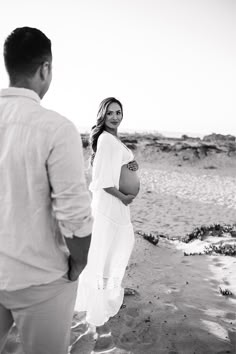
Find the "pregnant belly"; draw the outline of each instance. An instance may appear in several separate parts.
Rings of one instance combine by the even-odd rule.
[[[137,196],[138,193],[140,188],[140,182],[139,177],[137,171],[132,171],[127,168],[127,165],[123,165],[121,169],[119,184],[119,190],[123,193],[127,195],[127,194],[131,194],[135,196]]]

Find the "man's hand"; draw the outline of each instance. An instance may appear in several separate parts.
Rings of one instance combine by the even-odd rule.
[[[68,276],[69,280],[73,281],[77,280],[79,276],[85,267],[87,263],[87,259],[91,240],[91,234],[85,237],[79,237],[73,236],[73,238],[65,238],[66,243],[68,248],[70,252],[69,261],[68,259],[69,265]]]
[[[134,161],[130,161],[127,165],[127,168],[132,171],[137,171],[139,168],[139,166],[136,160],[132,160]]]
[[[77,280],[79,276],[82,272],[86,265],[86,263],[82,264],[83,263],[79,263],[74,260],[73,259],[70,254],[68,261],[69,266],[68,275],[68,279],[71,281],[75,281]]]

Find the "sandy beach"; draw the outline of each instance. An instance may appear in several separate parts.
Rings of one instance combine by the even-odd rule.
[[[139,292],[139,296],[126,298],[127,306],[112,323],[118,346],[131,350],[136,354],[146,353],[155,354],[161,353],[170,354],[197,354],[236,353],[236,258],[227,256],[183,256],[187,245],[161,238],[157,246],[152,245],[136,233],[136,245],[131,260],[125,281],[125,285],[136,288]],[[155,170],[152,166],[151,170],[144,169],[141,173],[144,183],[141,193],[132,207],[134,225],[136,230],[155,233],[156,231],[179,239],[197,227],[215,223],[228,224],[235,223],[236,219],[235,187],[236,179],[230,177],[214,175],[208,175],[204,172],[195,174],[183,171],[177,173],[164,170]],[[231,289],[234,295],[228,298],[220,294],[219,287]],[[197,250],[197,243],[192,245],[191,250]],[[115,323],[119,317],[119,324]]]
[[[180,166],[176,163],[169,163],[167,158],[152,162],[144,158],[140,163],[141,192],[131,206],[131,210],[136,239],[134,250],[128,266],[123,286],[135,289],[138,293],[133,296],[126,296],[123,308],[110,322],[116,347],[111,353],[156,354],[236,354],[236,257],[216,254],[206,255],[185,256],[183,252],[203,249],[203,242],[197,240],[190,244],[184,243],[180,240],[198,226],[216,224],[236,224],[236,165],[219,166],[215,169],[206,169],[202,163],[197,165],[187,164]],[[92,332],[87,332],[83,320],[83,314],[77,314],[77,320],[81,321],[80,325],[72,329],[72,342],[79,338],[71,349],[71,354],[90,354],[94,345],[94,336]],[[12,333],[3,354],[23,354],[17,335]],[[156,246],[144,239],[140,233],[163,234]],[[227,296],[221,295],[220,288],[230,290],[233,295]],[[236,236],[230,240],[236,245]]]

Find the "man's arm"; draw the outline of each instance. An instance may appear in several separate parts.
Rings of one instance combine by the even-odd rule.
[[[55,132],[50,154],[47,160],[47,165],[49,180],[51,187],[51,191],[52,207],[59,225],[62,234],[64,235],[67,246],[70,252],[69,263],[69,272],[70,278],[75,278],[74,271],[79,275],[81,269],[86,265],[92,230],[91,201],[86,183],[84,171],[84,162],[81,138],[75,126],[71,122],[67,122]]]

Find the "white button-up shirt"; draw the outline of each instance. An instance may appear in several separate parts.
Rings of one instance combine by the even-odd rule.
[[[55,112],[44,108],[40,104],[40,98],[35,92],[27,89],[11,87],[0,91],[0,290],[15,290],[29,287],[29,286],[49,283],[61,277],[68,269],[68,250],[63,236],[70,237],[74,236],[83,237],[91,233],[92,222],[89,193],[85,182],[83,155],[81,137],[72,122]]]

